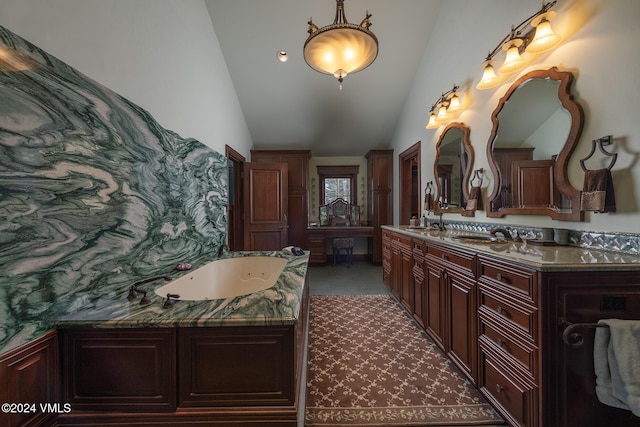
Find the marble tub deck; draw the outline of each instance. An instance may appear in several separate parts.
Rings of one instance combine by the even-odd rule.
[[[61,300],[52,302],[49,312],[59,313],[59,317],[24,321],[22,330],[0,350],[0,354],[40,336],[53,328],[102,328],[248,326],[293,324],[297,322],[303,295],[308,264],[309,252],[297,257],[282,251],[263,251],[259,252],[230,252],[223,257],[273,256],[287,258],[287,263],[275,285],[263,291],[232,298],[202,301],[175,301],[174,306],[167,309],[163,308],[164,298],[155,294],[154,289],[167,283],[163,279],[142,285],[138,288],[146,291],[151,303],[140,306],[141,293],[133,300],[128,299],[129,289],[133,283],[146,277],[133,277],[128,281],[93,287],[87,290],[71,293]],[[178,271],[175,266],[159,269],[158,275],[167,275],[175,279],[217,259],[206,256],[192,262],[192,270]]]

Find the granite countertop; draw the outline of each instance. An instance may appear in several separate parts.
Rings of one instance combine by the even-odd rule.
[[[130,301],[127,297],[130,285],[141,278],[134,278],[128,283],[117,283],[95,287],[76,293],[71,292],[62,300],[50,303],[58,306],[59,317],[23,322],[20,329],[0,347],[1,354],[32,340],[55,328],[122,328],[145,327],[186,327],[282,325],[295,324],[298,320],[303,296],[309,256],[308,252],[298,257],[280,251],[264,251],[260,252],[230,252],[223,258],[254,255],[283,257],[289,259],[275,285],[265,290],[251,294],[232,298],[201,301],[176,301],[173,307],[168,309],[163,308],[164,299],[154,293],[154,289],[167,283],[161,280],[139,286],[146,291],[151,301],[149,305],[139,305],[140,297]],[[193,262],[193,270],[217,258],[205,257]],[[174,270],[170,275],[174,279],[190,272]]]
[[[578,270],[589,271],[622,270],[632,271],[636,270],[640,271],[640,256],[623,253],[571,246],[542,246],[524,242],[507,241],[503,243],[495,243],[477,242],[461,239],[456,239],[455,236],[479,234],[456,230],[448,230],[442,231],[431,229],[410,228],[405,225],[394,225],[381,228],[399,232],[410,237],[419,237],[432,242],[455,248],[460,248],[493,258],[508,261],[540,271],[574,271]]]

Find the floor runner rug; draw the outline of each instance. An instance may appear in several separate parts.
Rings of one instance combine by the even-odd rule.
[[[311,297],[305,426],[444,426],[499,425],[503,423],[502,419],[434,344],[425,333],[389,295],[322,295]]]

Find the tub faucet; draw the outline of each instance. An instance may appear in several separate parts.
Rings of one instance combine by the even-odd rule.
[[[165,309],[173,307],[174,303],[173,301],[178,298],[180,298],[180,295],[178,294],[174,294],[168,293],[166,297],[166,300],[163,306],[164,310]]]
[[[135,299],[138,295],[139,292],[143,294],[140,304],[145,305],[151,302],[147,296],[147,292],[143,290],[139,289],[139,286],[159,279],[163,279],[166,281],[170,281],[173,279],[168,276],[155,276],[153,277],[134,282],[131,286],[129,290],[128,299],[131,300]]]

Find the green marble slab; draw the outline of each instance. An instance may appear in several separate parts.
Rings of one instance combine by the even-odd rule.
[[[86,312],[88,306],[107,316],[125,285],[141,277],[152,276],[180,262],[190,262],[216,253],[226,240],[227,162],[225,157],[196,140],[182,137],[158,124],[148,112],[4,28],[0,26],[0,266],[0,354],[42,335],[72,313]],[[143,324],[145,316],[132,309],[128,315]],[[166,314],[157,313],[156,317],[166,319]],[[218,306],[216,313],[226,309]]]

